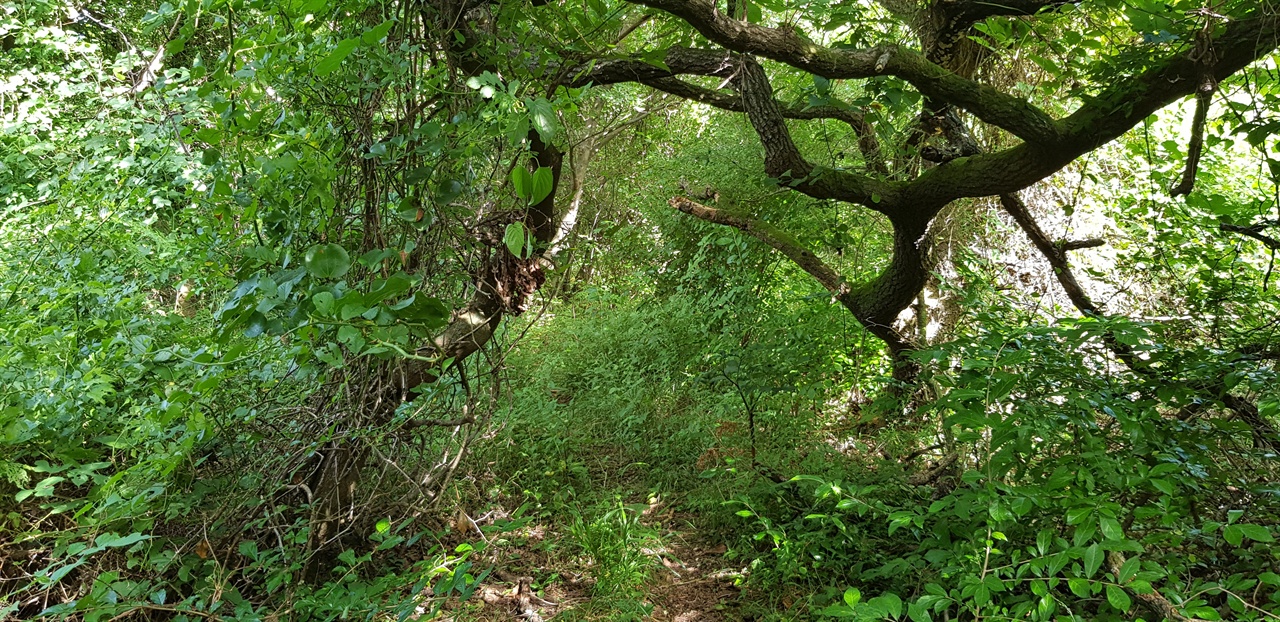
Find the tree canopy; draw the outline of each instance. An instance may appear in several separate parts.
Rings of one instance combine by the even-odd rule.
[[[633,0],[183,0],[176,2],[27,0],[0,8],[0,588],[0,615],[94,620],[496,616],[631,619],[1275,619],[1280,613],[1275,533],[1280,515],[1280,404],[1274,264],[1280,230],[1280,7],[1258,1],[1124,0]]]

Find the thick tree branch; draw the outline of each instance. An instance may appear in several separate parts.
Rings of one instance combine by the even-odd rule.
[[[682,75],[700,75],[727,78],[739,67],[735,55],[725,50],[718,50],[672,47],[667,50],[661,64],[635,58],[596,60],[574,71],[562,82],[565,87],[580,87],[589,84],[601,85],[628,82],[640,82]]]
[[[873,126],[866,120],[862,112],[834,106],[799,107],[778,105],[783,118],[800,120],[831,119],[841,121],[849,125],[858,136],[859,149],[869,170],[884,175],[888,175],[888,169],[881,157],[880,146]],[[741,96],[729,94],[699,86],[674,78],[661,78],[642,82],[646,85],[678,97],[712,106],[726,111],[746,112]]]
[[[712,0],[634,0],[684,19],[710,40],[738,52],[762,55],[830,79],[895,75],[913,84],[925,97],[964,108],[982,120],[1024,138],[1025,143],[1000,152],[959,159],[929,170],[914,182],[903,200],[939,208],[957,198],[997,195],[1017,191],[1053,173],[1080,156],[1116,138],[1155,111],[1195,91],[1206,72],[1219,82],[1277,47],[1277,9],[1263,6],[1245,17],[1225,25],[1213,43],[1216,57],[1210,65],[1177,53],[1137,76],[1118,80],[1061,122],[1021,99],[954,74],[933,63],[916,51],[892,45],[859,50],[838,50],[817,45],[790,28],[768,28],[731,19],[718,12]],[[659,70],[644,77],[663,77]]]
[[[1052,241],[1043,231],[1035,220],[1024,202],[1014,194],[1000,195],[1001,206],[1011,216],[1049,263],[1062,288],[1077,309],[1089,316],[1097,315],[1102,311],[1091,299],[1077,280],[1068,263],[1065,244],[1060,245]]]
[[[904,212],[897,201],[899,184],[884,182],[851,172],[813,165],[805,159],[792,139],[779,105],[773,95],[772,87],[762,67],[752,57],[742,57],[740,69],[732,81],[740,93],[743,107],[765,150],[765,170],[768,175],[811,197],[856,203],[889,216],[891,220],[904,218]]]
[[[638,3],[664,10],[686,21],[711,41],[738,52],[763,56],[830,79],[866,78],[883,75],[897,76],[912,84],[926,97],[960,106],[986,122],[1004,129],[1028,142],[1054,142],[1059,134],[1058,124],[1046,113],[1024,100],[971,80],[963,78],[931,62],[919,52],[902,46],[888,45],[858,50],[839,50],[821,46],[803,37],[794,28],[770,28],[734,20],[721,14],[711,0],[631,0]]]
[[[842,276],[792,237],[773,226],[748,216],[723,209],[708,207],[684,197],[674,197],[668,202],[673,208],[705,221],[736,228],[777,250],[814,278],[840,302],[873,334],[885,342],[894,358],[894,376],[901,380],[911,380],[916,369],[905,356],[917,345],[899,333],[892,325],[899,312],[908,305],[922,286],[928,275],[924,262],[926,247],[908,233],[895,230],[895,251],[891,266],[870,283],[852,288]]]
[[[999,152],[958,159],[926,171],[910,183],[904,192],[904,200],[941,205],[959,198],[997,195],[1016,192],[1054,173],[1079,157],[1119,137],[1154,112],[1196,91],[1206,74],[1219,82],[1276,49],[1280,15],[1274,8],[1257,9],[1253,16],[1227,24],[1213,42],[1216,58],[1208,65],[1182,53],[1169,57],[1138,76],[1117,81],[1098,95],[1088,99],[1081,108],[1061,122],[1062,134],[1057,140],[1038,143],[1024,143]]]
[[[1092,238],[1081,240],[1062,240],[1056,244],[1064,251],[1068,251],[1079,250],[1089,248],[1100,247],[1106,245],[1106,240],[1097,238]]]
[[[1030,16],[1048,9],[1055,9],[1068,4],[1078,4],[1078,0],[940,0],[931,7],[937,17],[944,21],[939,32],[945,35],[950,32],[959,33],[967,31],[973,24],[991,17],[1004,16]]]
[[[1167,58],[1141,74],[1130,78],[1116,80],[1113,85],[1087,101],[1078,111],[1063,120],[1063,145],[1090,150],[1113,140],[1153,113],[1181,98],[1194,93],[1200,88],[1206,75],[1220,82],[1276,49],[1280,15],[1278,8],[1264,5],[1245,18],[1226,24],[1212,44],[1216,57],[1210,64],[1190,55],[1179,53]]]
[[[1206,89],[1202,88],[1196,95],[1196,104],[1187,154],[1187,159],[1183,173],[1179,183],[1171,189],[1170,194],[1174,197],[1189,195],[1193,190],[1204,145],[1204,135],[1213,87]]]

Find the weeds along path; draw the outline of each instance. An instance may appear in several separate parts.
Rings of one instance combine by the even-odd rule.
[[[585,527],[581,521],[561,531],[543,524],[531,524],[496,537],[490,535],[493,566],[469,600],[451,607],[438,619],[454,621],[525,620],[649,620],[664,622],[711,622],[741,618],[734,613],[741,602],[743,572],[723,557],[729,548],[694,529],[691,515],[678,513],[659,504],[622,506],[618,514],[606,514]],[[632,529],[601,529],[602,525],[622,526],[630,522]]]

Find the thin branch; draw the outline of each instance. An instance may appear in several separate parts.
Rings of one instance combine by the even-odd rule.
[[[685,197],[676,196],[669,200],[669,204],[677,210],[708,222],[737,228],[748,235],[761,241],[780,252],[817,280],[824,287],[835,296],[841,296],[850,292],[849,285],[842,276],[813,253],[802,246],[791,236],[768,224],[745,215],[739,214],[723,209],[709,207],[693,201]]]
[[[1252,238],[1261,242],[1269,248],[1275,250],[1280,250],[1280,240],[1261,233],[1265,227],[1264,225],[1242,226],[1227,224],[1220,224],[1219,229],[1224,232],[1237,233]]]

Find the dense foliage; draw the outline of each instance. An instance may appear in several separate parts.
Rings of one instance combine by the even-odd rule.
[[[527,619],[1280,620],[1280,314],[1274,256],[1280,247],[1279,7],[1260,1],[1050,0],[850,0],[830,3],[670,0],[498,3],[481,0],[220,0],[68,2],[24,0],[0,8],[0,619]]]

